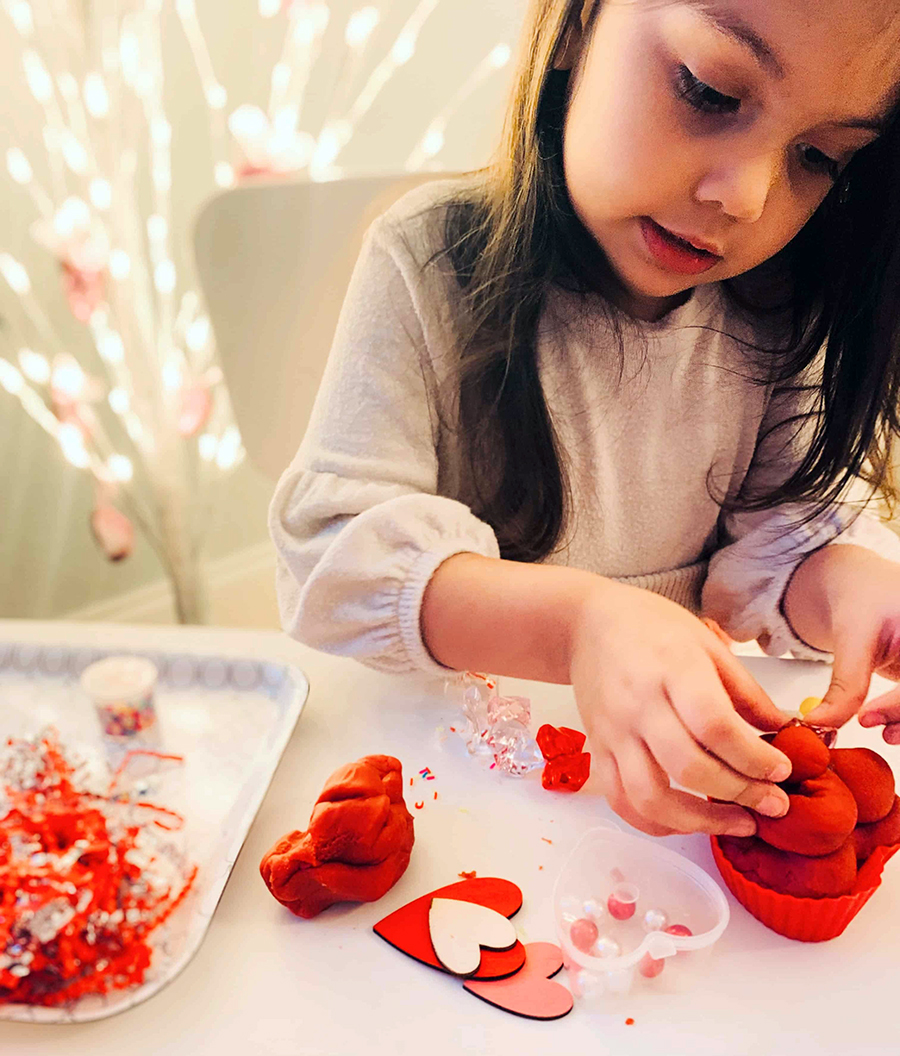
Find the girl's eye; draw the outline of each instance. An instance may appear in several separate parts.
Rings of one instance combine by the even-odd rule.
[[[824,173],[835,182],[840,174],[840,163],[816,148],[808,145],[804,145],[800,147],[802,164],[812,172],[820,174]]]
[[[735,114],[739,109],[742,103],[739,99],[722,94],[707,84],[696,78],[686,66],[680,65],[677,71],[676,88],[678,95],[696,110],[706,113],[719,114]]]

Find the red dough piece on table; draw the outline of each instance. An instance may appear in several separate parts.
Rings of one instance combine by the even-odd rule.
[[[566,727],[557,728],[549,724],[543,724],[536,734],[536,741],[545,759],[549,760],[562,756],[581,753],[586,741],[586,735],[582,732]]]
[[[788,757],[792,765],[792,771],[788,780],[792,783],[797,783],[821,776],[829,766],[831,754],[828,748],[811,728],[799,725],[791,725],[785,727],[776,734],[771,743],[776,748]]]
[[[893,772],[886,760],[873,750],[865,748],[847,748],[831,750],[831,765],[833,770],[846,784],[857,803],[859,823],[867,824],[879,821],[886,817],[893,807],[895,795],[895,784]]]
[[[279,839],[261,860],[260,873],[273,896],[297,916],[310,919],[337,901],[371,902],[381,898],[403,874],[408,864],[414,840],[413,820],[403,800],[401,763],[391,756],[375,755],[341,767],[331,775],[314,807],[307,832],[296,830]]]
[[[858,824],[853,834],[856,850],[857,858],[861,862],[870,857],[877,847],[889,847],[900,843],[900,798],[895,795],[892,808],[886,817],[874,823]]]
[[[790,803],[788,813],[779,819],[755,814],[758,837],[775,848],[806,856],[823,856],[833,853],[843,845],[856,825],[857,817],[856,801],[848,788],[835,773],[829,770],[819,777],[807,780],[798,785],[788,785],[787,790]]]
[[[857,864],[854,838],[848,838],[842,846],[830,854],[819,857],[811,857],[780,850],[767,844],[757,837],[719,837],[718,842],[723,853],[736,870],[751,880],[781,893],[801,898],[834,897],[850,893],[856,881]]]

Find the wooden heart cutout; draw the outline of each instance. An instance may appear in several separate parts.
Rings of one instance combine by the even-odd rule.
[[[466,980],[464,989],[488,1003],[506,1011],[527,1018],[546,1020],[558,1019],[566,1015],[572,1010],[574,1002],[570,991],[550,978],[563,967],[563,957],[559,947],[551,943],[530,943],[525,947],[526,960],[523,968],[513,976],[503,979],[491,981]]]
[[[517,941],[515,929],[507,918],[489,907],[472,902],[457,899],[433,898],[429,913],[429,933],[436,957],[450,973],[461,976],[471,976],[478,970],[482,955],[481,947],[498,950],[510,949]]]
[[[429,929],[429,912],[434,899],[456,899],[485,906],[508,918],[514,916],[522,906],[522,891],[512,882],[498,878],[480,877],[462,881],[437,889],[401,907],[374,925],[374,931],[392,946],[421,963],[442,971],[447,971],[435,955]],[[482,980],[500,979],[516,973],[525,962],[525,947],[517,940],[509,950],[482,950],[480,966],[472,978]]]

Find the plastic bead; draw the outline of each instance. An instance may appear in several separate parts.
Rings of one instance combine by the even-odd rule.
[[[570,928],[570,937],[573,944],[578,950],[588,954],[598,937],[598,930],[597,925],[593,921],[586,918],[580,918],[573,923]]]
[[[639,894],[638,888],[632,884],[621,884],[613,890],[607,901],[607,907],[611,916],[618,920],[628,920],[634,915]]]
[[[812,696],[806,698],[801,702],[799,710],[800,715],[805,718],[808,714],[821,704],[822,698]]]
[[[664,929],[667,934],[680,937],[691,937],[693,934],[692,930],[683,924],[673,924]]]
[[[657,977],[663,970],[665,966],[665,959],[654,959],[648,952],[640,961],[639,968],[640,974],[649,979]]]
[[[549,760],[562,756],[580,753],[585,745],[586,735],[582,732],[565,727],[557,728],[549,724],[543,724],[537,732],[537,741],[545,758]]]
[[[585,916],[595,921],[602,920],[607,910],[599,900],[592,898],[585,901],[582,908],[584,916]]]
[[[621,949],[619,944],[613,937],[606,935],[598,937],[590,952],[593,956],[605,959],[620,957]]]
[[[642,924],[644,931],[648,933],[656,931],[662,931],[668,926],[668,915],[661,909],[654,908],[647,910],[642,919]]]
[[[583,786],[590,776],[590,753],[581,753],[576,755],[564,756],[547,761],[542,774],[542,786],[548,790],[576,792]]]

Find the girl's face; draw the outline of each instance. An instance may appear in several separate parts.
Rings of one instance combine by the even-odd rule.
[[[812,215],[854,153],[874,140],[900,81],[900,3],[890,0],[605,0],[574,71],[564,134],[564,166],[569,194],[577,214],[601,246],[627,291],[623,308],[642,318],[659,318],[693,286],[733,277],[755,267],[784,247]]]

